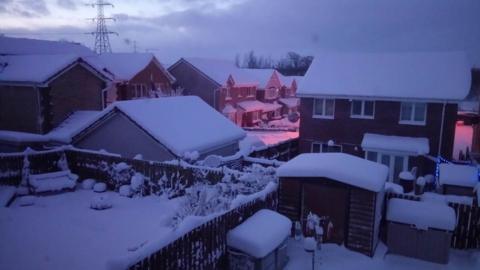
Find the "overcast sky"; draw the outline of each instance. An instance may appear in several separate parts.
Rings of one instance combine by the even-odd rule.
[[[203,56],[233,59],[236,53],[244,53],[252,49],[259,54],[277,58],[289,51],[296,51],[302,54],[313,54],[317,51],[420,51],[459,50],[467,52],[472,65],[480,66],[480,0],[112,0],[114,7],[105,7],[105,14],[118,20],[108,23],[109,30],[118,32],[119,36],[111,36],[112,49],[116,52],[133,51],[133,45],[125,43],[125,39],[136,40],[139,52],[148,50],[157,54],[163,62],[171,63],[183,56]],[[94,30],[96,24],[86,19],[96,15],[96,9],[86,5],[87,1],[67,0],[0,0],[0,34],[57,40],[64,39],[81,42],[89,47],[93,46],[93,36],[84,34]]]

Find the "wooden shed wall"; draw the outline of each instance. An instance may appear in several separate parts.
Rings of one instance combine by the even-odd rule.
[[[377,215],[381,213],[377,208],[381,208],[382,204],[377,202],[377,193],[341,183],[325,178],[289,178],[280,178],[278,210],[280,213],[288,217],[293,221],[305,221],[306,217],[305,208],[302,204],[304,199],[304,183],[315,184],[322,186],[333,186],[340,187],[347,190],[348,194],[346,217],[347,223],[345,227],[345,236],[344,241],[347,248],[360,252],[369,256],[373,256],[377,237],[375,236],[378,232],[376,224]],[[336,206],[332,203],[331,208]],[[345,211],[343,208],[338,211]]]

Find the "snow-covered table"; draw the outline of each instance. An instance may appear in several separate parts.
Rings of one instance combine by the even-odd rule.
[[[59,191],[66,190],[64,189],[72,190],[75,188],[77,179],[78,179],[78,175],[72,173],[68,170],[60,171],[48,173],[38,174],[33,174],[29,175],[29,183],[34,193],[54,192]]]
[[[438,263],[448,263],[451,238],[452,232],[455,228],[456,224],[456,217],[454,209],[444,204],[400,199],[391,199],[388,204],[387,213],[388,228],[387,241],[389,252],[417,258]]]
[[[270,210],[262,209],[238,226],[227,233],[227,244],[229,248],[230,269],[282,269],[287,260],[286,255],[286,238],[290,235],[292,222],[287,217]]]

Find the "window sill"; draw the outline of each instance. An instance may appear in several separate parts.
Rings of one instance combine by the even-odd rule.
[[[370,116],[354,115],[350,115],[350,118],[359,119],[364,119],[373,120],[375,119],[374,116]]]
[[[408,121],[399,121],[399,124],[404,125],[410,125],[421,126],[425,126],[426,124],[426,122]]]
[[[313,115],[312,118],[319,119],[326,119],[333,120],[334,118],[334,116],[327,116],[317,115]]]

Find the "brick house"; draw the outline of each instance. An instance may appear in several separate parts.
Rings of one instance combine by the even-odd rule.
[[[281,81],[283,82],[283,86],[281,89],[280,94],[279,103],[283,105],[282,112],[283,115],[287,115],[298,112],[298,108],[300,104],[300,100],[296,96],[297,91],[298,87],[298,84],[304,76],[285,76],[281,75]]]
[[[41,134],[45,134],[65,120],[69,115],[78,110],[102,110],[106,104],[106,90],[109,86],[110,80],[107,73],[98,70],[82,57],[71,55],[9,55],[0,57],[0,130]]]
[[[197,58],[183,58],[168,68],[169,72],[175,77],[179,86],[183,88],[185,95],[194,95],[200,97],[208,104],[228,118],[240,126],[251,126],[255,125],[261,121],[261,115],[264,108],[263,103],[256,100],[257,92],[258,80],[251,75],[247,70],[238,68],[230,61],[213,59]]]
[[[470,92],[463,102],[459,106],[458,118],[456,136],[457,136],[456,141],[460,141],[470,139],[472,140],[468,143],[459,143],[462,145],[455,147],[461,147],[464,155],[466,151],[465,146],[467,147],[470,146],[470,151],[476,153],[480,153],[480,81],[480,69],[476,68],[472,68],[471,72],[472,80]],[[464,137],[469,137],[467,138],[461,138]]]
[[[297,93],[301,99],[300,112],[300,152],[345,152],[387,165],[390,170],[390,181],[396,180],[399,172],[416,167],[423,173],[432,173],[433,160],[439,155],[448,159],[452,157],[453,144],[458,102],[465,98],[470,88],[470,72],[463,53],[423,53],[347,54],[326,54],[317,56],[307,72]]]
[[[118,100],[126,100],[142,98],[169,96],[173,94],[172,84],[175,82],[175,78],[167,71],[156,57],[150,53],[110,53],[98,55],[99,59],[104,66],[114,75],[114,86],[109,93],[108,103]]]

